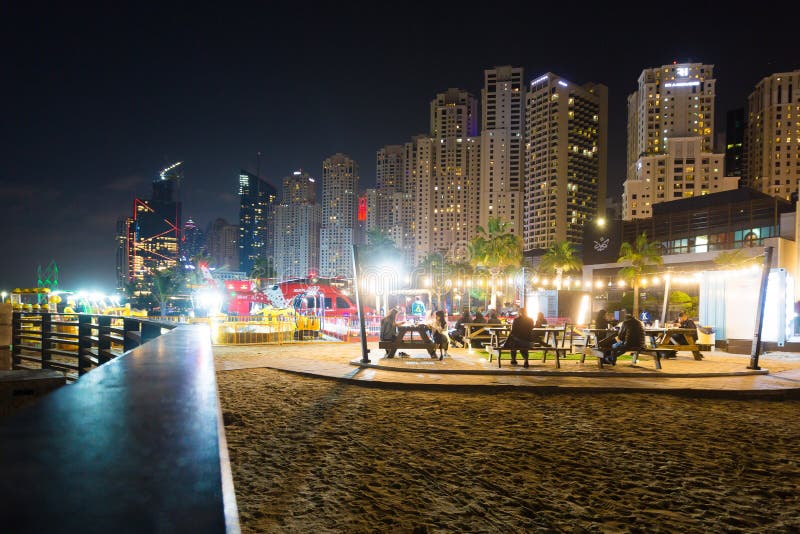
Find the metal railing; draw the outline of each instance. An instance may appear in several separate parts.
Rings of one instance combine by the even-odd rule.
[[[69,381],[74,381],[86,373],[108,361],[159,336],[163,333],[177,327],[179,323],[165,322],[139,318],[89,314],[34,312],[23,312],[15,311],[12,318],[12,369],[50,369],[63,372]]]

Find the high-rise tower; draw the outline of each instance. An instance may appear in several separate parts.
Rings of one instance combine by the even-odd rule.
[[[715,93],[716,81],[713,76],[713,66],[699,63],[676,63],[643,70],[639,77],[637,91],[628,96],[628,119],[627,178],[635,178],[636,163],[640,157],[664,153],[667,148],[667,139],[674,137],[701,137],[701,151],[711,153],[714,147]]]
[[[240,201],[238,246],[239,250],[239,270],[246,273],[250,273],[256,260],[263,258],[271,257],[274,243],[273,238],[273,227],[272,212],[277,195],[274,187],[259,177],[241,169],[239,176],[239,193]]]
[[[583,225],[605,210],[607,155],[607,89],[604,85],[588,83],[580,86],[552,73],[547,73],[531,81],[526,97],[525,174],[523,189],[523,238],[525,250],[544,249],[556,242],[566,240],[577,245],[583,244]]]
[[[523,78],[524,68],[508,66],[502,66],[484,71],[484,85],[482,93],[481,156],[481,195],[480,224],[485,227],[489,217],[495,217],[511,224],[512,232],[521,236],[522,224],[522,195],[525,101],[526,89]]]
[[[797,193],[800,179],[800,69],[790,72],[772,74],[762,79],[748,98],[744,147],[744,158],[743,177],[746,184],[752,188],[773,196],[790,199],[793,193]]]
[[[406,230],[402,216],[402,211],[405,200],[403,196],[405,188],[403,177],[404,165],[404,147],[400,145],[387,145],[378,150],[376,164],[376,221],[378,229],[393,240],[398,247],[401,243]]]
[[[295,171],[283,180],[283,194],[279,205],[275,207],[275,242],[274,253],[276,273],[279,279],[283,279],[316,275],[319,271],[321,207],[316,201],[316,181],[305,171]]]
[[[724,154],[713,153],[715,134],[714,128],[716,88],[712,65],[697,63],[675,63],[644,70],[638,80],[638,89],[628,97],[628,136],[627,173],[622,200],[622,215],[624,219],[652,217],[652,205],[677,199],[723,191],[737,187],[738,179],[725,176]]]
[[[338,153],[324,160],[323,165],[322,192],[322,223],[320,239],[320,275],[326,277],[340,276],[346,278],[353,278],[352,248],[354,237],[358,182],[359,178],[357,163],[345,154]]]
[[[480,139],[477,135],[477,103],[474,97],[465,91],[452,88],[437,95],[430,105],[431,136],[433,141],[433,172],[430,184],[430,216],[429,231],[430,247],[427,252],[441,252],[449,256],[454,261],[466,260],[466,244],[473,236],[480,219],[479,199],[480,189]]]
[[[181,203],[179,199],[180,183],[182,179],[181,161],[162,170],[153,182],[152,194],[149,200],[134,199],[133,218],[126,224],[127,232],[127,276],[129,281],[142,280],[159,270],[173,267],[179,259],[179,248],[181,233]]]

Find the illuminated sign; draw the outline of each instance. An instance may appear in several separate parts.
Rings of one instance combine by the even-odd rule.
[[[680,67],[676,68],[677,76],[682,77],[688,77],[689,73],[689,68],[687,67]]]
[[[692,81],[690,82],[684,82],[666,83],[665,82],[664,87],[668,88],[672,87],[676,87],[695,86],[700,85],[700,81]]]
[[[363,197],[359,197],[358,214],[358,221],[366,221],[367,217],[367,200],[366,196],[361,196]]]

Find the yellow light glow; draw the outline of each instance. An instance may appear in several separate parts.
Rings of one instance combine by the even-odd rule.
[[[576,321],[578,325],[586,325],[588,321],[587,320],[589,313],[590,300],[588,295],[584,295],[581,299],[581,301]]]
[[[626,286],[626,284],[624,280],[618,280],[617,282],[617,286],[622,288]]]

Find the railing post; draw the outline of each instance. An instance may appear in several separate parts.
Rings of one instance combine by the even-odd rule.
[[[12,315],[12,369],[16,369],[20,362],[19,354],[22,352],[20,347],[21,341],[20,335],[21,333],[21,312],[14,311]]]
[[[100,315],[98,318],[98,350],[97,354],[98,360],[98,366],[109,361],[108,353],[111,348],[110,329],[112,316]]]
[[[84,314],[78,314],[78,368],[79,366],[78,373],[80,377],[84,372],[84,360],[90,355],[92,344],[91,334],[92,326],[91,321],[92,319],[90,315]]]
[[[43,312],[40,316],[40,355],[41,369],[50,368],[49,364],[51,359],[49,341],[49,337],[51,329],[51,314],[48,312]]]
[[[123,339],[124,337],[123,346],[123,352],[127,352],[137,347],[141,344],[140,327],[140,322],[134,319],[125,318],[123,321]]]
[[[156,338],[161,334],[161,328],[159,325],[155,325],[151,323],[142,323],[141,332],[141,343],[143,344]]]

